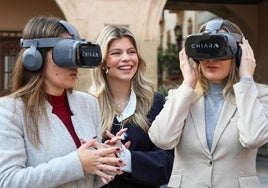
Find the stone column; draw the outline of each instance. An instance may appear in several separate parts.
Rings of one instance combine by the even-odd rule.
[[[159,42],[160,35],[159,34],[159,23],[163,9],[167,0],[55,0],[65,16],[68,22],[72,23],[78,30],[81,37],[94,42],[99,32],[105,24],[113,24],[126,25],[134,34],[144,52],[144,57],[147,62],[147,72],[148,78],[152,80],[155,84],[155,88],[157,88],[157,49]],[[87,90],[90,84],[90,70],[86,69],[80,69],[79,72],[77,87],[76,89],[84,91]]]

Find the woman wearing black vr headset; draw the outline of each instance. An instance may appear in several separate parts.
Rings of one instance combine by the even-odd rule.
[[[78,73],[76,68],[73,65],[62,67],[55,63],[53,57],[53,46],[56,41],[61,41],[61,39],[80,40],[77,32],[73,26],[65,21],[52,17],[44,17],[40,17],[32,18],[26,25],[23,31],[22,47],[17,59],[14,71],[12,86],[13,94],[0,98],[0,187],[4,188],[23,187],[27,188],[46,187],[63,187],[96,188],[103,184],[101,180],[106,183],[112,180],[115,174],[122,174],[119,167],[124,165],[121,159],[114,155],[122,150],[118,147],[100,148],[96,141],[101,141],[100,130],[101,126],[98,102],[96,98],[88,94],[72,90]],[[65,56],[68,54],[55,54],[59,56]]]
[[[201,28],[201,32],[193,36],[198,39],[193,43],[188,41],[187,45],[200,46],[219,47],[213,39],[219,39],[218,35],[227,36],[223,41],[231,47],[240,48],[242,54],[241,58],[236,58],[237,50],[231,56],[227,51],[220,53],[214,53],[213,49],[205,50],[201,49],[202,53],[208,53],[203,56],[196,55],[194,50],[189,52],[184,50],[192,48],[188,46],[179,53],[180,61],[180,66],[184,79],[181,85],[176,89],[170,91],[166,102],[163,109],[157,117],[149,130],[149,135],[152,141],[159,147],[163,149],[170,149],[175,148],[175,156],[172,173],[168,187],[193,188],[209,187],[214,188],[245,188],[260,187],[260,183],[256,173],[256,158],[258,147],[268,142],[268,87],[254,82],[253,77],[256,65],[253,51],[247,40],[243,36],[241,42],[237,41],[234,37],[231,39],[230,36],[242,35],[238,26],[227,20],[216,19],[208,22]],[[205,45],[209,34],[214,38],[209,40],[213,45]],[[235,40],[238,46],[233,46],[229,40]],[[231,50],[226,48],[220,48],[223,50]],[[241,62],[235,62],[239,59]],[[202,37],[206,40],[202,41]]]
[[[102,123],[102,133],[105,142],[112,145],[114,144],[123,148],[123,152],[119,155],[127,165],[122,168],[123,175],[116,175],[113,181],[102,188],[158,188],[160,185],[167,184],[170,176],[173,162],[173,150],[169,151],[162,150],[156,147],[151,141],[147,133],[151,123],[162,108],[165,101],[164,96],[158,92],[154,92],[153,84],[145,78],[146,63],[142,57],[139,47],[133,34],[127,28],[118,26],[105,26],[100,33],[96,42],[101,46],[102,54],[104,58],[100,66],[94,70],[94,79],[91,87],[89,91],[98,97],[99,101]],[[112,140],[107,142],[107,138]]]

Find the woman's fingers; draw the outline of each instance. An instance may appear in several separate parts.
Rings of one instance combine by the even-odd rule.
[[[128,128],[125,128],[121,129],[118,133],[117,131],[116,136],[120,136],[125,133],[126,133],[127,129]]]
[[[110,131],[106,130],[105,133],[106,131],[106,136],[110,139],[114,137],[116,135],[113,135]]]
[[[180,68],[182,72],[183,78],[184,78],[183,83],[193,88],[195,88],[195,86],[197,82],[199,77],[198,68],[198,64],[188,57],[185,52],[185,49],[182,49],[179,54],[180,62]]]
[[[128,149],[130,147],[131,143],[131,141],[129,141],[125,143],[125,147]]]
[[[117,158],[116,156],[112,157],[104,157],[99,159],[99,163],[102,164],[111,165],[109,166],[117,167],[121,167],[125,166],[125,164],[122,160],[121,158]],[[115,171],[115,168],[111,168],[114,169]],[[108,170],[107,168],[106,170]]]
[[[100,164],[99,167],[99,171],[103,172],[109,175],[114,174],[114,175],[116,174],[121,175],[123,173],[120,168],[120,167],[103,164]]]
[[[242,55],[239,69],[239,73],[240,77],[253,77],[254,71],[255,73],[256,61],[254,55],[253,49],[251,47],[248,41],[244,38],[243,37],[242,43],[239,44],[242,50]]]
[[[105,148],[103,147],[99,149],[95,149],[97,143],[95,140],[91,140],[86,142],[81,146],[77,149],[77,153],[80,159],[82,165],[85,172],[94,174],[99,170],[103,170],[110,171],[116,174],[119,174],[123,172],[119,171],[120,167],[125,166],[123,162],[120,158],[116,157],[116,154],[122,152],[122,149],[118,147],[113,147]]]
[[[112,180],[113,180],[115,175],[119,175],[123,174],[123,173],[120,168],[121,167],[112,166],[104,164],[100,164],[98,167],[98,171],[97,169],[96,174],[100,176],[103,182],[103,183],[107,184],[108,183]]]
[[[105,156],[109,156],[109,155],[122,152],[122,149],[119,147],[110,147],[104,148],[104,147],[96,151],[100,154],[98,155]]]
[[[106,136],[110,139],[111,139],[115,136],[120,136],[125,133],[126,133],[127,129],[128,128],[124,128],[122,129],[115,134],[117,135],[112,134],[110,131],[106,130]]]
[[[114,175],[109,174],[104,172],[100,170],[99,169],[96,173],[96,175],[100,176],[103,183],[106,184],[107,184],[114,179]]]
[[[97,142],[96,139],[92,139],[88,141],[83,140],[82,142],[81,149],[88,149],[93,148],[91,149],[95,148],[96,150],[97,146]]]

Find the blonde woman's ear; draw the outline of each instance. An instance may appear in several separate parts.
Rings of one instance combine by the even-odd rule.
[[[101,69],[105,71],[106,75],[108,73],[111,68],[111,67],[105,64],[103,64],[101,68]]]

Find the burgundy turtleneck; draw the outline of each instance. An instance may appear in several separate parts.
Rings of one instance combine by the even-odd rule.
[[[67,98],[66,92],[62,92],[64,93],[60,96],[56,96],[48,94],[47,93],[49,103],[52,105],[53,109],[52,108],[52,113],[56,114],[61,120],[64,124],[67,129],[71,135],[77,147],[77,148],[81,146],[81,144],[80,140],[77,135],[74,129],[71,119],[72,113],[69,106]]]

